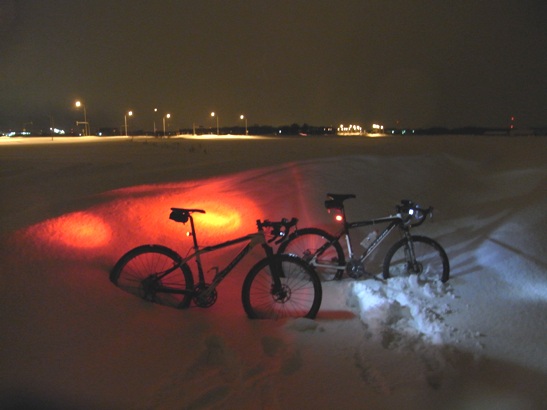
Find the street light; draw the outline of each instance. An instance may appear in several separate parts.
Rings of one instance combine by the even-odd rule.
[[[216,117],[216,121],[217,135],[220,135],[219,130],[219,116],[214,113],[216,112],[211,112],[211,117]]]
[[[128,115],[130,118],[133,114],[134,113],[130,110],[124,115],[125,125],[125,135],[128,136],[128,126],[127,119]]]
[[[89,135],[90,134],[89,129],[89,124],[87,120],[86,108],[84,104],[80,101],[76,101],[75,106],[78,108],[82,107],[83,108],[84,116],[84,120],[83,122],[79,121],[75,122],[78,124],[76,125],[83,124],[84,124],[85,129],[84,127],[85,132],[84,133],[85,135]]]
[[[165,136],[166,132],[166,118],[168,119],[172,116],[169,113],[167,114],[163,117],[163,136]]]
[[[154,113],[155,113],[153,121],[153,124],[154,136],[156,136],[157,129],[156,128],[156,120],[155,122],[156,117],[155,115],[157,114],[158,110],[157,108],[154,108]]]
[[[245,135],[248,135],[247,120],[247,118],[242,114],[241,116],[240,114],[240,119],[245,121]]]

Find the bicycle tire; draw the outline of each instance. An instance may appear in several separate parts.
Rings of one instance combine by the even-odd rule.
[[[110,280],[121,289],[140,298],[160,304],[181,309],[189,306],[192,298],[191,291],[193,287],[193,276],[188,265],[184,264],[161,280],[160,285],[168,289],[189,291],[183,294],[156,292],[153,285],[146,285],[146,280],[156,273],[164,271],[175,265],[180,264],[182,259],[175,251],[160,245],[143,245],[129,251],[118,260],[110,274]],[[157,286],[157,281],[152,283]]]
[[[322,299],[322,291],[321,282],[313,269],[301,259],[292,255],[280,254],[274,255],[271,259],[265,258],[258,262],[249,272],[244,281],[242,289],[242,303],[247,316],[252,319],[280,319],[290,317],[297,317],[314,318],[319,311]],[[282,292],[274,292],[271,265],[281,266],[281,274]]]
[[[295,231],[290,235],[288,239],[281,244],[278,250],[278,254],[291,254],[299,257],[309,263],[321,247],[327,242],[332,242],[332,245],[327,248],[318,258],[318,262],[322,265],[332,264],[334,268],[326,268],[313,265],[314,269],[322,280],[328,280],[339,279],[343,275],[344,271],[336,268],[341,266],[345,268],[346,264],[344,252],[340,244],[333,235],[319,228],[303,228]]]
[[[390,248],[385,257],[383,267],[383,275],[384,279],[411,274],[418,274],[424,281],[439,280],[444,283],[449,280],[450,267],[448,257],[445,251],[439,243],[428,237],[412,235],[411,239],[418,264],[415,270],[410,262],[408,243],[406,238],[401,239]]]

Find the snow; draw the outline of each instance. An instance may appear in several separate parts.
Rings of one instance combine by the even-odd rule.
[[[272,409],[360,408],[543,409],[547,398],[547,267],[545,138],[475,137],[452,136],[368,138],[267,138],[210,136],[202,139],[183,137],[161,140],[141,138],[54,138],[0,139],[1,175],[1,289],[1,408]],[[241,285],[247,271],[262,256],[257,249],[220,285],[218,302],[211,308],[180,310],[144,302],[114,287],[108,280],[109,269],[125,251],[144,243],[162,243],[185,255],[191,245],[184,226],[168,220],[170,206],[204,208],[208,214],[195,216],[200,243],[212,244],[255,231],[255,220],[298,216],[299,227],[318,226],[334,232],[337,226],[322,205],[326,192],[355,193],[357,198],[346,203],[349,219],[386,216],[403,197],[436,209],[434,217],[416,230],[441,242],[451,261],[451,280],[446,284],[421,282],[415,277],[393,279],[385,283],[373,280],[324,281],[323,307],[315,320],[254,321],[246,318],[240,301]],[[237,247],[205,260],[207,268],[224,265]],[[378,269],[384,248],[367,268]],[[355,234],[356,247],[367,232]]]

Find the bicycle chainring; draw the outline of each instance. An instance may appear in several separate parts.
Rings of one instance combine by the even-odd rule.
[[[365,270],[363,264],[361,263],[357,260],[352,260],[347,263],[346,268],[346,272],[348,276],[354,279],[357,279],[365,275]]]
[[[195,295],[193,299],[195,304],[199,307],[204,308],[208,308],[214,305],[217,299],[218,295],[216,289],[210,290],[212,291],[207,291],[211,285],[208,284],[201,285],[197,285],[194,289]]]

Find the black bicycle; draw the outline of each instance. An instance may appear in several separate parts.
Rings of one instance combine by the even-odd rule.
[[[403,236],[386,253],[382,267],[383,279],[410,274],[418,274],[423,280],[433,280],[448,281],[450,269],[447,254],[439,243],[429,237],[410,234],[411,228],[421,225],[434,212],[432,207],[425,209],[409,200],[403,200],[396,208],[396,214],[384,217],[354,222],[347,222],[344,206],[344,200],[357,197],[352,194],[329,194],[324,204],[328,211],[336,213],[336,219],[342,222],[342,228],[337,234],[333,235],[319,228],[306,228],[294,230],[281,244],[277,252],[300,256],[316,269],[323,279],[341,279],[345,271],[350,278],[359,278],[373,275],[366,272],[364,263],[367,259],[396,227]],[[388,225],[380,232],[376,232],[375,238],[366,238],[361,244],[366,248],[360,257],[354,253],[351,241],[350,230],[354,228],[376,225],[379,224]],[[342,235],[346,240],[348,255],[348,261],[340,242]]]
[[[128,292],[146,300],[178,308],[188,308],[192,301],[199,307],[206,308],[213,306],[217,299],[217,287],[239,262],[257,245],[261,245],[267,255],[252,267],[244,280],[241,297],[244,309],[249,318],[270,318],[299,317],[314,318],[319,310],[322,298],[322,289],[319,277],[302,259],[292,255],[275,254],[269,243],[284,235],[288,235],[292,227],[296,225],[297,219],[274,222],[257,220],[257,232],[212,246],[199,248],[192,213],[205,213],[205,210],[193,209],[171,208],[170,220],[183,223],[190,221],[191,235],[193,239],[193,253],[184,258],[170,248],[160,245],[143,245],[131,250],[121,257],[110,273],[110,279],[115,285]],[[201,260],[201,255],[244,242],[248,243],[223,270],[217,270],[210,284],[206,282]],[[198,271],[198,279],[196,284],[187,261],[195,259]]]

